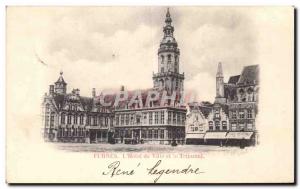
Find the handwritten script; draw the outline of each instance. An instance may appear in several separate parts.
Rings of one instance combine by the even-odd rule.
[[[161,168],[162,162],[162,160],[158,160],[156,163],[151,166],[149,166],[142,168],[143,167],[140,162],[133,167],[129,169],[127,169],[121,168],[121,162],[119,161],[115,161],[111,163],[107,166],[107,170],[102,171],[102,175],[107,176],[111,176],[109,177],[114,178],[118,176],[133,176],[139,172],[140,171],[146,171],[147,176],[154,176],[154,183],[157,183],[162,176],[165,175],[184,175],[193,174],[197,175],[205,173],[206,172],[201,171],[198,167],[192,167],[191,163],[184,168]]]

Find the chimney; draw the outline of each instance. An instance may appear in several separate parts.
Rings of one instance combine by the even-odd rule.
[[[49,94],[50,96],[54,95],[54,85],[50,85],[49,88]]]
[[[92,97],[95,98],[96,96],[96,89],[94,87],[92,90]]]
[[[124,85],[121,85],[120,91],[124,91],[125,89]]]

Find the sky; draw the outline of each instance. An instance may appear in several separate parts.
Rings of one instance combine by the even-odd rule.
[[[33,78],[40,79],[38,89],[47,93],[49,85],[56,81],[59,76],[59,72],[63,70],[63,76],[68,85],[68,93],[74,88],[79,88],[82,95],[91,96],[92,88],[96,88],[98,94],[104,89],[119,89],[122,84],[127,90],[152,88],[152,73],[157,71],[157,52],[159,43],[163,36],[164,21],[167,7],[63,7],[41,8],[31,7],[23,10],[16,8],[10,8],[9,13],[11,22],[7,23],[17,27],[8,27],[9,31],[14,34],[10,41],[18,41],[19,45],[14,50],[18,51],[20,61],[32,65],[25,68],[32,68],[36,70],[35,76],[26,76],[22,82],[32,82]],[[243,8],[201,7],[169,7],[175,30],[174,35],[177,41],[181,53],[180,58],[180,72],[185,72],[184,91],[193,91],[199,101],[213,101],[215,96],[215,77],[218,62],[222,61],[225,83],[230,75],[239,75],[245,65],[257,64],[259,54],[258,49],[257,27],[249,9]],[[41,63],[38,59],[42,60],[45,64]]]

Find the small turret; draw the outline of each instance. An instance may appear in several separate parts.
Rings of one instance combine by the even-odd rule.
[[[55,88],[54,90],[56,94],[66,94],[67,90],[67,84],[64,80],[62,74],[63,76],[63,72],[61,70],[60,75],[60,77],[58,79],[55,83]]]

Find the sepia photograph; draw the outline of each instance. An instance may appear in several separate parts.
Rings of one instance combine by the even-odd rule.
[[[185,6],[64,6],[42,7],[8,6],[6,10],[6,177],[7,183],[101,183],[105,184],[128,183],[202,183],[206,184],[229,183],[294,183],[294,178],[294,6],[227,7]]]

